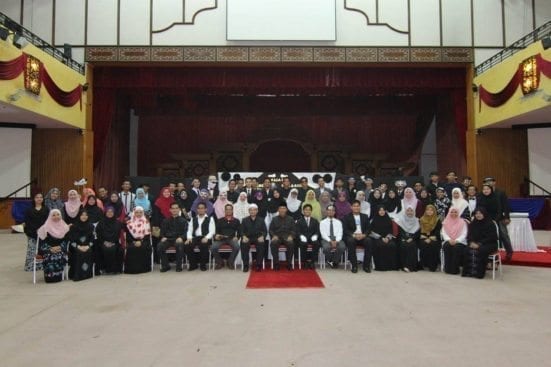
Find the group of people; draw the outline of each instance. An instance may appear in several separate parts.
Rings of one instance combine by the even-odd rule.
[[[489,255],[497,250],[499,237],[510,258],[512,251],[506,228],[509,211],[505,193],[495,189],[495,179],[487,177],[480,192],[467,178],[461,184],[453,172],[448,173],[446,182],[440,182],[438,174],[433,172],[427,185],[417,181],[410,188],[400,179],[390,190],[386,182],[374,187],[374,180],[363,176],[358,184],[353,176],[347,179],[337,178],[332,189],[327,188],[324,178],[320,177],[313,188],[306,177],[301,177],[299,187],[294,187],[287,177],[277,187],[268,177],[259,185],[255,178],[231,179],[226,187],[220,189],[215,176],[210,176],[205,187],[195,178],[187,188],[182,182],[174,182],[161,189],[158,197],[154,199],[147,185],[142,185],[133,193],[130,181],[123,181],[120,192],[110,192],[102,186],[96,190],[84,187],[82,195],[70,189],[64,202],[58,189],[52,189],[44,196],[38,192],[26,214],[25,227],[28,243],[25,270],[31,271],[36,253],[41,257],[46,282],[60,281],[65,267],[68,262],[70,279],[79,280],[90,278],[95,274],[140,273],[152,271],[153,261],[159,262],[161,272],[169,271],[173,261],[177,272],[182,271],[185,258],[189,263],[188,270],[206,270],[212,252],[216,270],[226,266],[233,268],[240,251],[243,271],[248,272],[253,260],[249,254],[256,254],[255,271],[262,271],[264,262],[271,257],[275,271],[280,269],[280,251],[285,253],[286,267],[291,271],[293,262],[300,259],[306,269],[314,269],[316,260],[323,259],[331,268],[337,268],[346,253],[353,273],[357,273],[360,264],[365,272],[371,272],[373,262],[375,271],[400,270],[409,272],[425,269],[435,272],[440,264],[441,249],[444,254],[444,269],[445,273],[484,278]],[[229,254],[226,260],[220,250],[224,247]]]

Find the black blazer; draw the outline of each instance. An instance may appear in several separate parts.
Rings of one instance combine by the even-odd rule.
[[[343,235],[346,237],[352,237],[356,229],[356,224],[353,213],[350,213],[344,217],[342,221],[343,223]],[[370,231],[370,227],[369,218],[366,214],[360,213],[360,224],[362,233],[367,235]]]
[[[301,217],[297,222],[296,226],[298,233],[299,236],[304,235],[307,239],[309,241],[311,240],[312,236],[317,235],[319,240],[320,236],[319,231],[319,223],[317,219],[310,217],[310,223],[308,227],[307,225],[305,217]]]
[[[267,233],[267,228],[263,217],[256,216],[254,223],[249,215],[248,217],[243,218],[241,225],[241,229],[242,235],[246,236],[252,239],[255,239],[261,236],[266,237]]]

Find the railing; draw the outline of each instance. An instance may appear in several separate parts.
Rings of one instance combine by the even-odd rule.
[[[13,197],[20,192],[20,191],[25,190],[25,198],[29,198],[30,196],[30,186],[36,183],[37,183],[37,179],[35,178],[28,183],[15,190],[9,194],[4,197],[0,197],[0,202],[6,201],[11,198]]]
[[[13,20],[0,12],[0,24],[13,34],[25,39],[32,44],[64,64],[83,75],[85,74],[85,66],[68,57],[62,52],[42,39]]]
[[[524,181],[527,186],[528,184],[528,195],[533,196],[551,196],[551,192],[536,183],[532,181],[527,177],[524,177]],[[540,191],[535,191],[538,190]]]
[[[517,52],[525,48],[529,45],[551,35],[551,21],[549,21],[525,36],[510,45],[495,55],[491,57],[475,67],[475,75],[477,76],[495,65],[501,63],[505,59],[511,56]]]

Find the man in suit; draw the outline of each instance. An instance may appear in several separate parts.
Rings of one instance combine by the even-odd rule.
[[[501,213],[498,213],[498,221],[499,233],[500,239],[506,251],[506,261],[511,261],[513,254],[513,250],[510,238],[508,233],[507,226],[510,222],[510,208],[507,196],[505,192],[496,188],[496,179],[492,177],[487,177],[482,181],[486,184],[490,185],[493,189],[499,203]]]
[[[197,197],[199,196],[200,192],[200,183],[199,179],[195,178],[192,181],[191,189],[188,192],[188,197],[189,197],[191,202],[194,202]]]
[[[251,245],[254,245],[256,249],[256,271],[259,272],[262,270],[262,264],[266,251],[266,241],[267,230],[264,218],[258,216],[258,206],[255,204],[250,204],[249,209],[249,216],[244,218],[241,224],[242,237],[241,242],[241,253],[243,264],[243,272],[248,272],[249,268],[249,254]]]
[[[315,269],[315,257],[318,253],[319,249],[319,245],[318,241],[319,237],[319,223],[316,219],[311,217],[312,207],[310,204],[306,204],[302,209],[304,215],[297,222],[297,234],[300,240],[299,249],[301,255],[301,259],[305,264],[305,268],[310,269]],[[308,245],[312,245],[311,252],[307,252]]]
[[[363,247],[364,251],[363,270],[368,273],[371,272],[372,242],[368,236],[369,232],[369,217],[365,214],[361,213],[361,204],[358,200],[354,200],[352,204],[352,212],[343,218],[344,235],[348,251],[348,256],[352,266],[352,273],[356,273],[358,271],[357,262],[356,247],[359,246]]]
[[[221,245],[226,244],[232,248],[232,251],[227,262],[228,268],[233,269],[234,267],[234,262],[240,248],[239,241],[241,237],[241,225],[239,220],[233,216],[233,205],[228,203],[224,207],[224,217],[218,219],[216,223],[216,231],[213,243],[211,247],[211,251],[216,263],[215,269],[221,269],[223,265],[223,261],[220,255],[219,250]]]
[[[180,209],[179,204],[174,202],[170,206],[171,217],[164,219],[161,226],[161,239],[158,245],[158,255],[160,259],[161,267],[161,273],[170,270],[170,267],[166,250],[173,245],[176,249],[176,271],[181,273],[184,253],[184,243],[186,240],[188,229],[188,223],[184,217],[180,215]]]
[[[121,186],[122,190],[119,194],[119,196],[121,199],[125,213],[126,216],[130,215],[136,195],[130,191],[132,190],[131,182],[128,180],[124,180]]]
[[[321,177],[317,180],[318,186],[319,187],[314,190],[316,197],[317,200],[319,200],[320,195],[325,191],[330,192],[328,193],[332,196],[333,194],[331,190],[325,187],[325,182],[323,178]]]
[[[282,246],[286,247],[287,270],[292,270],[292,260],[294,252],[294,242],[296,238],[296,228],[294,219],[288,214],[288,210],[286,204],[282,202],[278,209],[278,215],[273,218],[270,224],[269,232],[271,237],[271,250],[274,266],[274,270],[278,271],[280,269],[279,258],[279,247]]]

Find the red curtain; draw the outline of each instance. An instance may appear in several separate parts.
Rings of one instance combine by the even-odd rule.
[[[467,120],[467,113],[466,94],[466,90],[454,90],[452,94],[453,106],[455,122],[457,130],[457,136],[459,143],[459,148],[461,149],[464,156],[466,155],[466,142]]]
[[[483,102],[487,105],[491,107],[498,107],[502,105],[508,101],[513,95],[520,84],[522,79],[522,70],[520,64],[513,76],[505,87],[500,91],[496,93],[492,93],[487,90],[481,85],[479,87],[479,111],[481,108],[481,102]]]
[[[538,70],[542,72],[547,78],[551,78],[551,62],[544,59],[543,58],[541,54],[537,54],[539,55],[536,55],[536,60],[538,68]]]
[[[106,139],[115,118],[115,112],[117,100],[115,90],[112,88],[98,88],[94,87],[93,110],[94,149],[94,167],[96,167],[103,157],[103,152],[105,151]]]
[[[42,63],[41,66],[41,79],[43,84],[50,95],[57,103],[65,107],[71,107],[80,101],[80,108],[82,111],[82,87],[80,84],[72,90],[67,92],[58,87],[56,83],[55,83],[46,69]]]
[[[12,60],[8,61],[0,61],[0,80],[9,80],[17,78],[24,71],[26,60],[26,54],[21,54],[20,56]]]

